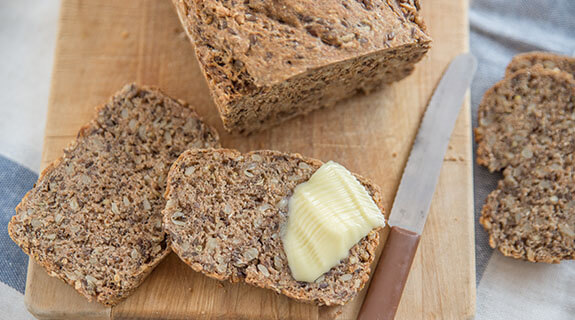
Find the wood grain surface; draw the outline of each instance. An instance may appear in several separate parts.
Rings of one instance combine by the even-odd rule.
[[[169,0],[63,0],[43,153],[43,167],[61,155],[63,149],[75,136],[78,129],[94,115],[94,107],[106,102],[109,96],[129,82],[158,86],[171,96],[191,102],[203,118],[221,132],[223,145],[245,151],[264,148],[299,153],[324,160],[335,160],[355,172],[370,178],[382,187],[385,206],[389,212],[412,143],[425,107],[445,67],[455,55],[468,50],[467,1],[440,0],[422,1],[424,17],[434,41],[433,48],[410,77],[373,94],[354,98],[333,108],[317,111],[304,118],[298,118],[274,129],[246,138],[224,134],[221,123],[195,59],[192,47],[185,35]],[[212,280],[194,272],[172,254],[158,267],[132,296],[115,307],[109,308],[86,300],[61,281],[51,277],[32,261],[29,266],[25,301],[33,314],[42,319],[140,319],[163,318],[169,319],[248,318],[271,319],[355,319],[366,290],[344,307],[317,307],[296,302],[267,290]],[[444,163],[430,213],[396,319],[460,319],[473,317],[475,305],[475,275],[473,222],[471,135],[469,107],[467,102],[459,116]]]

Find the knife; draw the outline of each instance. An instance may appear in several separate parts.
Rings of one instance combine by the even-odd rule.
[[[466,92],[476,68],[476,60],[470,53],[460,55],[453,59],[441,79],[427,107],[408,160],[397,192],[388,222],[391,229],[359,314],[358,319],[366,319],[390,320],[394,318],[418,245],[427,217],[447,146]]]

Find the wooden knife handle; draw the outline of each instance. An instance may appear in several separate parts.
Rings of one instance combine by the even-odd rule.
[[[357,319],[368,320],[376,319],[379,320],[390,320],[394,319],[408,276],[418,245],[420,239],[420,235],[411,231],[397,227],[392,227],[373,277]]]

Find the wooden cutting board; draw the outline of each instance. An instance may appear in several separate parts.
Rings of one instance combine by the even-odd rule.
[[[42,161],[43,167],[61,155],[63,149],[75,136],[78,129],[94,115],[94,107],[105,102],[109,96],[129,82],[159,86],[168,94],[192,103],[208,123],[215,126],[221,134],[223,145],[244,151],[266,148],[299,153],[324,160],[334,159],[353,171],[370,178],[382,187],[385,206],[389,212],[408,154],[425,107],[445,67],[455,55],[468,50],[467,1],[440,0],[423,1],[423,14],[434,41],[433,48],[409,78],[371,95],[354,98],[331,109],[320,110],[304,118],[298,118],[274,129],[246,138],[225,134],[195,59],[192,46],[185,35],[169,0],[63,0]],[[296,302],[267,290],[212,280],[192,271],[172,254],[160,265],[131,297],[112,308],[89,302],[61,281],[51,277],[33,261],[29,264],[26,298],[28,309],[38,318],[97,319],[175,318],[346,319],[355,318],[366,290],[346,306],[321,308]],[[475,307],[475,278],[472,183],[471,133],[469,106],[467,102],[460,114],[445,160],[427,223],[396,319],[460,319],[473,317]]]

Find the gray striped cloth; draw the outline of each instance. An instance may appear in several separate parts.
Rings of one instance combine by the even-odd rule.
[[[32,318],[25,308],[23,300],[27,263],[27,258],[9,238],[6,229],[9,219],[14,213],[14,207],[36,180],[39,170],[42,141],[57,25],[59,0],[0,1],[0,136],[0,313],[0,320],[15,320]],[[470,12],[471,36],[471,50],[478,59],[479,67],[472,86],[472,105],[475,110],[485,91],[502,77],[506,65],[516,53],[535,50],[550,51],[565,54],[575,54],[575,0],[525,0],[521,1],[489,0],[472,0]],[[476,228],[477,298],[477,319],[575,319],[575,261],[552,265],[528,263],[505,257],[489,248],[485,231],[477,223]],[[474,169],[475,193],[475,211],[477,216],[488,193],[494,189],[499,176],[477,166]],[[423,0],[423,5],[434,5],[432,0]]]

